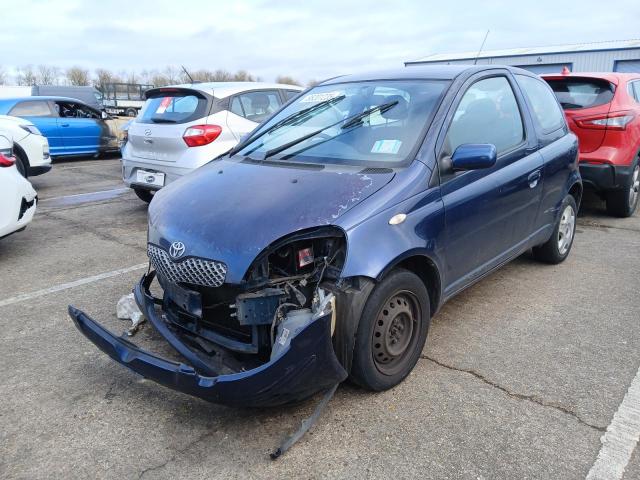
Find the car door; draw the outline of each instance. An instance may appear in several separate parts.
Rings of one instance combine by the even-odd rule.
[[[446,238],[445,295],[451,295],[495,267],[520,252],[533,229],[541,196],[541,177],[542,159],[537,150],[535,135],[531,133],[531,120],[523,113],[522,99],[514,89],[512,76],[505,72],[488,76],[484,73],[471,78],[461,89],[445,122],[446,128],[443,133],[438,158],[442,196],[445,210]],[[486,143],[495,145],[498,154],[496,164],[491,168],[456,172],[451,169],[451,157],[458,145]]]
[[[103,133],[103,123],[98,114],[88,107],[78,102],[62,100],[58,101],[54,101],[58,114],[58,123],[65,149],[66,154],[84,154],[97,153],[99,150]]]
[[[52,156],[64,154],[64,146],[61,133],[57,121],[57,115],[51,103],[43,99],[41,100],[35,100],[21,101],[17,103],[9,110],[8,115],[24,118],[34,124],[47,139],[49,144],[50,153]]]
[[[229,113],[227,117],[227,123],[237,140],[254,130],[257,126],[279,109],[282,103],[278,90],[260,90],[254,91],[246,92],[235,95],[230,99],[229,108]]]
[[[557,209],[564,196],[568,179],[571,174],[577,152],[575,148],[575,139],[569,132],[564,113],[551,87],[545,82],[537,77],[527,75],[517,74],[515,77],[529,108],[538,140],[539,152],[544,162],[543,171],[544,180],[543,193],[539,208],[539,216],[536,225],[542,239],[546,239],[550,229],[554,227]]]

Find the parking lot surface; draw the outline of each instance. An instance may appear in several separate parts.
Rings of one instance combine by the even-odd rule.
[[[638,273],[640,269],[640,214],[628,220],[606,217],[595,199],[589,198],[578,225],[574,247],[568,261],[558,266],[541,265],[524,255],[456,297],[434,317],[421,361],[405,382],[390,391],[374,394],[343,384],[314,428],[279,461],[270,461],[267,454],[313,410],[318,397],[298,405],[266,410],[241,410],[213,405],[175,392],[138,377],[109,359],[77,332],[66,312],[68,303],[76,305],[113,330],[124,331],[128,323],[115,317],[115,304],[121,296],[130,292],[146,264],[146,206],[121,184],[119,159],[69,161],[56,164],[51,173],[31,179],[41,199],[35,219],[27,230],[0,241],[0,356],[3,366],[0,372],[0,479],[77,478],[446,478],[457,479],[532,478],[585,479],[601,449],[600,441],[638,371],[640,344]],[[145,348],[171,355],[163,341],[147,324],[132,340]],[[625,480],[640,478],[640,455],[636,449],[626,470]]]

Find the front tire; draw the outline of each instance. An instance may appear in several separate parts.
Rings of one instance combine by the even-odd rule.
[[[607,211],[610,215],[623,218],[630,217],[636,211],[640,196],[640,164],[637,159],[622,189],[613,191],[607,192],[605,198]]]
[[[354,350],[354,358],[350,378],[357,384],[364,388],[375,391],[387,390],[400,383],[413,369],[419,358],[426,340],[430,319],[430,307],[428,291],[420,278],[408,270],[398,269],[393,271],[376,286],[366,303],[359,323]]]
[[[150,191],[145,189],[137,188],[133,189],[138,198],[147,203],[150,203],[153,198],[154,193]]]
[[[16,158],[15,164],[18,171],[24,178],[28,178],[28,163],[25,158],[21,157],[23,156],[17,152],[15,152],[15,160]]]
[[[575,234],[577,212],[577,208],[575,200],[571,195],[567,195],[563,201],[560,211],[560,216],[552,234],[548,241],[541,245],[533,248],[534,257],[541,262],[552,264],[558,264],[564,261],[568,256],[572,247]]]

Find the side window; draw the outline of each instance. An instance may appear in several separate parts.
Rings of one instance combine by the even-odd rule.
[[[235,114],[244,117],[244,112],[242,108],[242,106],[240,102],[240,98],[236,96],[232,99],[230,107],[230,111]]]
[[[239,98],[241,104],[244,111],[244,117],[251,121],[259,123],[266,119],[273,113],[280,108],[281,104],[280,98],[277,91],[258,91],[254,92],[250,92],[239,95],[235,98]],[[231,111],[235,113],[233,109],[233,103],[232,101]]]
[[[548,132],[554,131],[564,126],[564,114],[559,105],[551,89],[543,81],[524,75],[516,75],[518,81],[533,110],[534,116],[538,124],[542,127],[543,131]]]
[[[300,91],[292,90],[283,90],[284,95],[286,100],[288,101],[297,96],[301,93]]]
[[[487,143],[495,145],[498,154],[508,150],[522,142],[524,137],[524,129],[522,119],[514,93],[507,78],[501,76],[480,80],[469,87],[458,105],[444,143],[444,152],[448,155],[452,155],[456,148],[462,144],[477,143]]]
[[[632,95],[639,104],[640,102],[640,80],[638,80],[630,83],[631,88],[633,93],[632,94]]]
[[[14,116],[36,116],[40,117],[49,116],[53,116],[48,103],[44,101],[27,101],[25,102],[21,102],[17,104],[10,110],[8,114]]]

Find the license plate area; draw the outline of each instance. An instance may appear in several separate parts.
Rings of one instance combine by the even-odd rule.
[[[136,182],[152,186],[163,187],[165,183],[165,174],[163,173],[144,170],[136,170]]]

